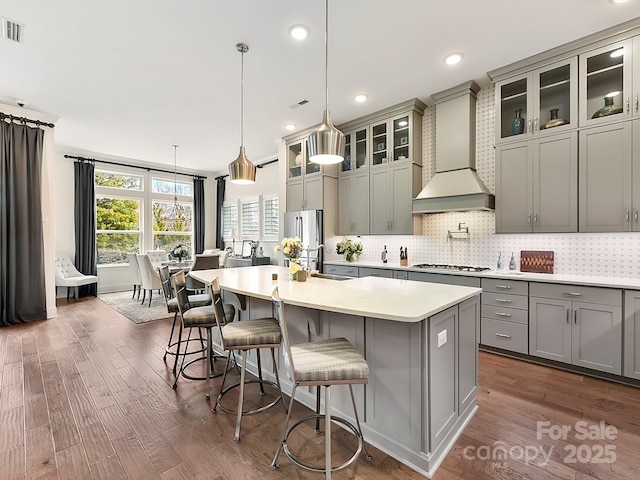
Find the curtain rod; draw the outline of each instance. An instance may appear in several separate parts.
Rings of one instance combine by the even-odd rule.
[[[75,159],[80,161],[95,162],[114,165],[140,169],[165,173],[174,174],[174,171],[149,167],[128,164],[117,162],[96,159],[70,155],[65,154],[64,157],[65,158]],[[207,179],[207,177],[202,175],[186,173],[176,172],[179,174],[185,176],[189,176],[195,178]]]
[[[24,123],[30,123],[34,124],[39,127],[40,126],[46,126],[50,128],[54,128],[55,126],[53,123],[45,122],[38,120],[29,119],[24,117],[15,116],[11,114],[6,114],[0,111],[0,120],[3,120],[7,118],[12,122],[17,121]]]
[[[262,168],[270,164],[278,162],[279,159],[277,158],[271,160],[255,166],[257,167],[255,168]],[[225,178],[229,176],[228,174],[224,174],[214,178],[217,180]]]

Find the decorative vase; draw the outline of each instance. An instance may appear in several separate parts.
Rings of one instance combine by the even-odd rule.
[[[540,128],[542,129],[546,129],[555,127],[566,124],[568,123],[566,119],[564,119],[558,118],[558,115],[559,109],[555,108],[550,110],[550,119],[545,125]]]
[[[302,163],[302,153],[298,153],[295,158],[295,162],[296,166],[300,166]]]
[[[307,276],[307,272],[304,270],[300,270],[295,274],[296,276],[296,280],[299,282],[306,282]]]
[[[524,131],[524,127],[525,121],[523,117],[521,115],[522,110],[520,109],[516,109],[515,112],[515,117],[512,123],[512,131],[513,135],[515,135],[522,134]]]
[[[345,260],[348,262],[352,262],[354,261],[354,257],[353,253],[349,253],[351,252],[345,254]]]
[[[295,276],[296,274],[289,272],[289,278],[288,276],[289,281],[293,281],[295,280]]]
[[[606,96],[608,97],[604,97],[605,106],[600,109],[593,114],[592,119],[603,117],[620,113],[623,111],[622,105],[614,105],[614,97]]]

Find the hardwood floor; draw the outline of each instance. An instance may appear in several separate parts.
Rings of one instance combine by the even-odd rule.
[[[96,298],[59,304],[57,319],[0,329],[0,479],[31,479],[261,479],[324,478],[320,475],[301,470],[282,455],[277,471],[268,469],[285,420],[281,408],[243,419],[243,436],[240,444],[233,441],[234,416],[224,413],[212,414],[204,396],[204,382],[180,379],[177,390],[172,390],[173,375],[162,359],[171,324],[170,319],[135,325]],[[480,352],[479,410],[435,475],[434,479],[640,479],[640,389],[629,387]],[[372,447],[373,462],[359,460],[351,468],[334,474],[337,479],[416,479],[425,478]],[[322,443],[309,427],[297,440],[303,452]],[[309,412],[298,404],[293,415],[298,418]],[[352,439],[339,433],[337,442],[348,444]],[[588,430],[592,438],[581,440],[579,434]],[[614,455],[616,461],[598,464]],[[214,392],[221,380],[214,380]],[[537,422],[547,422],[544,429]]]

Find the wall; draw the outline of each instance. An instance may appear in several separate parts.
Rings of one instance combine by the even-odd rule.
[[[423,216],[423,236],[364,236],[360,238],[365,251],[360,260],[378,261],[383,247],[387,246],[390,262],[399,263],[399,246],[408,247],[409,264],[424,263],[435,263],[495,267],[498,253],[502,252],[505,268],[513,251],[518,259],[520,250],[553,250],[555,254],[555,273],[599,275],[631,278],[640,276],[640,258],[637,254],[638,233],[508,234],[495,235],[494,212],[453,212]],[[480,90],[477,101],[476,165],[479,176],[491,192],[495,194],[495,157],[494,153],[495,133],[494,87],[491,85]],[[435,173],[435,109],[431,107],[426,110],[423,123],[423,186]],[[448,239],[447,231],[456,230],[459,222],[463,222],[469,227],[470,237]],[[342,259],[335,254],[335,244],[343,237],[335,237],[327,240],[327,259]]]
[[[74,159],[63,158],[65,154],[105,160],[135,165],[143,165],[141,161],[67,148],[57,148],[55,155],[55,177],[54,181],[55,199],[55,254],[67,253],[73,259],[75,255],[74,212]],[[98,267],[98,293],[103,293],[127,290],[132,288],[128,265]],[[205,183],[205,248],[215,248],[216,195],[216,186],[215,175],[210,172],[192,172],[207,176]],[[64,289],[60,289],[58,296],[66,296]],[[143,164],[158,168],[167,168],[159,165]],[[98,163],[97,166],[108,167]]]

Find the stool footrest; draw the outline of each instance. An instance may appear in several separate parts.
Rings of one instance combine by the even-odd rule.
[[[287,429],[282,442],[282,446],[285,454],[292,462],[302,468],[316,472],[325,472],[327,467],[323,466],[316,466],[305,464],[292,454],[288,446],[287,440],[292,431],[303,423],[310,420],[322,419],[326,418],[324,414],[313,414],[297,421]],[[358,439],[358,446],[354,454],[342,465],[330,467],[332,472],[340,470],[350,465],[356,461],[362,450],[363,446],[363,437],[355,426],[345,419],[337,416],[331,415],[331,421],[336,424],[340,424],[346,427],[346,429]],[[276,466],[272,464],[272,469]]]
[[[194,376],[187,373],[186,370],[189,366],[197,362],[206,361],[208,360],[207,357],[200,356],[184,364],[180,370],[179,375],[187,379],[192,380],[206,380],[206,376]],[[212,371],[209,378],[216,378],[222,375],[223,371],[216,373]],[[223,359],[227,360],[225,356],[218,355],[214,355],[211,360],[219,359]],[[203,350],[198,350],[201,352]],[[197,353],[196,351],[192,353]]]
[[[251,380],[249,381],[245,381],[245,385],[250,384],[257,384],[268,385],[277,391],[277,394],[274,400],[268,404],[251,410],[242,410],[242,415],[252,415],[266,410],[277,404],[282,399],[282,395],[278,386],[275,382],[264,380]],[[234,414],[238,414],[237,409],[226,407],[221,403],[222,397],[231,390],[240,387],[240,382],[229,386],[222,390],[218,396],[216,406],[221,410],[227,413]]]

